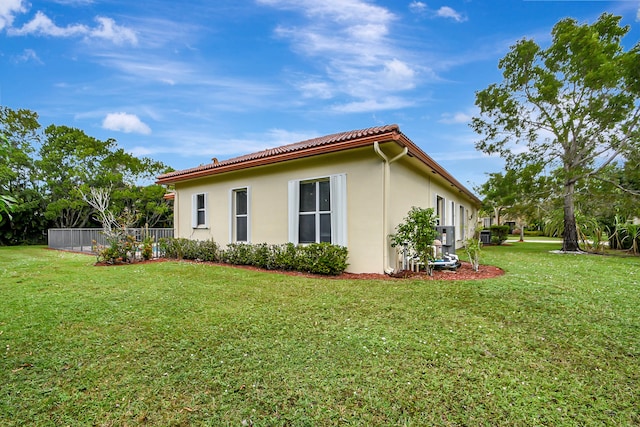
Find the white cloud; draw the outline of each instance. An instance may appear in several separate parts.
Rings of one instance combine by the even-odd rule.
[[[34,62],[39,64],[43,63],[36,53],[33,49],[26,49],[22,52],[23,53],[15,58],[17,62]]]
[[[137,133],[147,135],[151,133],[151,130],[149,126],[141,121],[136,115],[120,112],[116,113],[109,113],[102,122],[102,128],[114,131],[119,131],[127,133]]]
[[[94,0],[52,0],[56,3],[64,5],[78,6],[82,6],[92,4],[94,3]]]
[[[473,116],[470,114],[462,112],[457,112],[452,114],[450,113],[443,113],[439,121],[440,123],[449,124],[465,124],[470,122]]]
[[[443,6],[436,11],[436,16],[445,18],[449,18],[453,19],[458,22],[463,22],[467,20],[466,17],[463,16],[452,8],[447,6]]]
[[[187,158],[187,157],[196,158],[208,163],[212,157],[217,157],[220,161],[239,156],[318,137],[320,133],[313,131],[289,131],[278,128],[274,128],[258,133],[252,133],[238,137],[219,135],[217,140],[211,140],[211,133],[205,133],[197,131],[182,130],[178,131],[169,131],[156,136],[157,139],[167,141],[180,141],[180,145],[172,144],[159,144],[155,142],[147,146],[139,145],[128,150],[136,156],[147,156],[165,154],[169,154]]]
[[[465,16],[448,6],[443,6],[436,10],[430,9],[426,3],[419,1],[412,1],[409,5],[409,9],[412,13],[423,16],[430,16],[435,17],[452,19],[458,22],[463,22],[467,20]]]
[[[425,3],[418,1],[412,1],[409,6],[410,11],[414,13],[421,14],[427,11],[427,6]]]
[[[408,64],[395,58],[384,64],[384,69],[382,74],[385,78],[385,82],[389,89],[396,90],[406,90],[414,88],[415,76],[416,72]]]
[[[490,156],[480,151],[474,150],[462,150],[460,151],[456,151],[436,152],[430,151],[429,154],[432,158],[439,162],[452,161],[473,160],[478,159],[482,159],[490,157]]]
[[[308,19],[295,26],[278,26],[275,30],[276,36],[289,40],[294,51],[316,62],[319,72],[312,77],[298,76],[303,82],[295,84],[304,98],[317,97],[324,100],[344,95],[353,99],[337,108],[343,111],[374,111],[412,103],[408,101],[400,101],[400,92],[415,88],[424,70],[414,64],[392,38],[392,31],[397,17],[387,9],[361,0],[327,0],[320,2],[313,0],[258,0],[260,4],[299,12]],[[388,102],[373,99],[385,97],[394,101]]]
[[[387,25],[382,25],[378,23],[368,23],[366,24],[353,25],[345,29],[345,30],[353,39],[363,41],[367,41],[371,42],[382,39],[383,37],[387,35],[389,31]]]
[[[331,99],[334,95],[331,85],[326,82],[320,81],[308,81],[302,83],[298,85],[298,90],[300,90],[305,98],[322,99]]]
[[[11,27],[16,14],[26,12],[26,2],[22,0],[2,0],[0,3],[0,31],[7,27]]]
[[[639,8],[636,15],[636,21],[640,22],[640,6]]]
[[[117,25],[113,19],[104,17],[97,17],[94,19],[98,22],[99,26],[90,31],[89,36],[112,41],[115,45],[122,45],[128,42],[133,45],[137,45],[137,38],[134,31],[125,27]]]
[[[132,155],[136,157],[144,157],[156,154],[159,152],[155,150],[154,150],[147,147],[140,146],[136,146],[126,151],[128,151],[131,155]]]
[[[217,141],[209,141],[206,149],[210,156],[215,156],[222,160],[251,153],[258,152],[263,150],[290,144],[314,138],[319,136],[318,132],[298,131],[290,131],[278,128],[273,128],[258,134],[249,134],[241,138],[232,138],[234,137],[222,138]],[[193,150],[196,152],[202,150]]]
[[[9,35],[29,35],[31,34],[58,37],[68,37],[85,34],[89,31],[86,26],[78,24],[72,25],[65,27],[59,27],[49,18],[42,12],[38,11],[33,19],[19,28],[9,30]]]
[[[373,5],[361,0],[326,0],[322,1],[312,0],[257,0],[257,2],[270,6],[284,9],[297,10],[302,10],[309,17],[318,18],[322,18],[338,22],[343,22],[374,21],[385,22],[394,18],[393,14],[383,7]]]
[[[332,109],[333,111],[341,113],[355,113],[370,112],[388,110],[399,109],[411,106],[412,102],[403,98],[390,96],[386,98],[372,98],[361,101],[357,101],[339,105],[335,105]]]
[[[47,16],[43,12],[38,11],[33,19],[25,24],[20,28],[10,28],[7,34],[16,36],[35,35],[57,37],[65,37],[84,36],[89,39],[94,38],[108,40],[118,45],[129,43],[133,45],[137,44],[137,38],[134,31],[118,25],[111,18],[99,17],[94,18],[98,24],[96,27],[92,28],[82,24],[74,24],[63,27],[58,26]]]
[[[275,147],[303,141],[321,136],[318,133],[305,131],[303,132],[289,131],[284,129],[274,128],[268,130],[265,135],[259,136],[257,137],[267,139],[269,147]]]
[[[116,52],[113,51],[109,52],[102,52],[94,56],[100,64],[114,68],[121,72],[148,80],[159,81],[169,85],[174,85],[180,82],[185,82],[193,79],[194,70],[186,63],[177,62],[151,55],[140,55],[134,56],[128,53]]]

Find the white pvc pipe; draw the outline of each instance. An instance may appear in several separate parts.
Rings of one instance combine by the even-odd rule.
[[[374,150],[379,157],[383,160],[383,178],[384,182],[383,193],[383,230],[384,242],[383,246],[384,250],[383,254],[385,267],[384,271],[388,274],[392,273],[395,269],[389,265],[389,245],[386,239],[389,233],[389,226],[387,223],[388,219],[388,208],[390,201],[390,193],[391,189],[390,178],[390,164],[401,158],[408,153],[408,148],[404,147],[403,151],[399,154],[391,159],[389,159],[381,150],[377,141],[374,141]]]

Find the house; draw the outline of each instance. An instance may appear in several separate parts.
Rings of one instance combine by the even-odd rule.
[[[222,161],[213,158],[213,163],[160,175],[156,183],[174,186],[174,236],[199,240],[213,239],[222,246],[234,242],[265,243],[295,243],[328,242],[349,247],[349,272],[389,272],[398,267],[398,256],[388,237],[403,220],[412,206],[435,209],[441,225],[448,226],[448,242],[453,248],[462,246],[464,240],[473,234],[481,201],[401,132],[396,124],[328,135]]]

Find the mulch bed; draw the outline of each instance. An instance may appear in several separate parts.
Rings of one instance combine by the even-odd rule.
[[[243,266],[220,263],[185,260],[179,262],[185,262],[223,266],[266,272],[284,275],[301,277],[350,280],[358,279],[371,280],[400,280],[410,278],[410,279],[433,280],[473,280],[493,278],[504,274],[503,270],[494,266],[480,265],[478,272],[474,272],[469,262],[462,262],[460,267],[457,271],[443,270],[434,270],[432,277],[423,271],[419,272],[405,271],[398,272],[391,276],[385,274],[371,273],[350,273],[346,272],[335,276],[329,276],[292,271],[272,270],[268,270],[250,266]],[[142,264],[164,262],[178,262],[177,260],[161,258],[144,261],[136,261],[135,264]],[[129,263],[113,264],[99,263],[95,263],[96,266],[106,266],[129,265]]]
[[[480,265],[478,272],[474,272],[469,262],[462,262],[460,267],[457,271],[443,270],[434,270],[432,277],[423,271],[418,272],[406,271],[400,271],[395,273],[391,276],[383,274],[367,273],[362,273],[358,274],[352,273],[344,273],[338,276],[332,276],[332,278],[343,279],[365,279],[370,280],[374,279],[391,280],[414,279],[427,280],[442,280],[446,281],[453,280],[474,280],[494,278],[503,275],[504,271],[498,267],[485,265]]]

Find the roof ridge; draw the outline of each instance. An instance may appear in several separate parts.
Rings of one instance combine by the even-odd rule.
[[[209,170],[253,160],[266,158],[278,155],[296,152],[311,148],[328,145],[334,143],[343,142],[360,138],[394,131],[399,132],[399,126],[396,124],[387,124],[389,125],[378,126],[330,134],[292,143],[263,150],[219,161],[215,159],[210,163],[191,168],[175,171],[160,175],[157,179],[163,179],[198,172]]]
[[[364,136],[368,136],[386,132],[392,130],[399,130],[398,125],[387,125],[383,126],[373,127],[363,129],[341,132],[312,138],[305,140],[266,149],[260,151],[239,156],[225,160],[219,163],[229,162],[230,163],[237,159],[244,159],[248,157],[259,157],[263,153],[270,153],[276,151],[282,153],[295,151],[312,146],[324,145],[340,141],[346,141]]]

